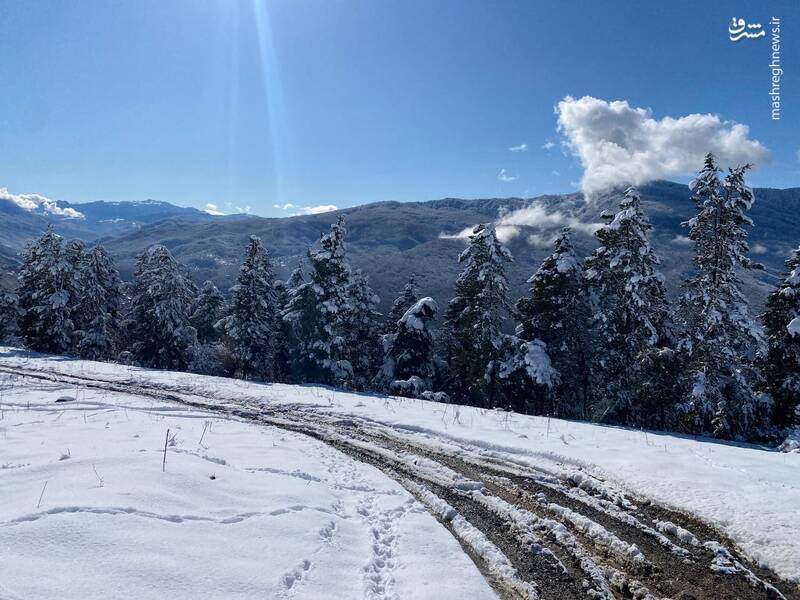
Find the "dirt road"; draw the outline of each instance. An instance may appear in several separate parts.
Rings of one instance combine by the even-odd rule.
[[[753,599],[776,598],[800,599],[797,589],[743,557],[730,539],[698,520],[647,501],[583,470],[533,469],[482,449],[420,433],[401,430],[356,417],[342,418],[310,405],[268,404],[257,398],[243,398],[185,388],[105,380],[100,376],[81,376],[2,366],[0,372],[13,377],[29,377],[120,393],[140,395],[211,410],[312,436],[363,462],[368,462],[402,484],[453,534],[501,598],[566,600],[574,598],[693,599]]]

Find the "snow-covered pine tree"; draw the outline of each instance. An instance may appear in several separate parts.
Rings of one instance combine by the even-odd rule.
[[[71,317],[74,301],[71,295],[73,288],[73,268],[65,256],[61,237],[50,228],[37,240],[29,245],[23,254],[21,267],[18,278],[19,307],[24,312],[20,322],[21,335],[27,347],[37,351],[62,354],[71,350],[75,327]]]
[[[634,391],[638,375],[637,368],[643,353],[662,345],[665,341],[668,312],[663,278],[658,269],[660,260],[651,247],[648,236],[652,227],[642,208],[640,194],[633,188],[628,188],[619,203],[619,209],[615,214],[603,213],[604,225],[594,233],[600,245],[586,260],[584,266],[594,320],[595,348],[592,358],[594,417],[619,422],[633,424],[637,421]]]
[[[503,322],[509,309],[508,286],[505,269],[506,264],[513,260],[511,253],[498,239],[493,224],[478,224],[469,237],[469,244],[459,257],[459,262],[465,265],[455,284],[455,296],[448,305],[445,326],[448,341],[447,358],[450,382],[449,387],[457,401],[493,408],[501,403],[498,378],[499,364],[508,348],[507,336],[502,331]]]
[[[196,343],[196,332],[189,320],[190,310],[196,294],[195,287],[182,267],[163,245],[152,245],[137,258],[128,314],[125,325],[130,341],[130,350],[133,360],[145,367],[185,370],[191,361],[191,352]]]
[[[8,291],[0,291],[0,343],[5,344],[18,344],[18,325],[22,312],[19,306],[19,298],[16,292]]]
[[[200,344],[216,343],[220,338],[221,333],[216,324],[226,315],[226,303],[222,294],[212,281],[208,280],[203,283],[198,296],[193,305],[190,321],[197,332],[197,339]]]
[[[308,251],[309,280],[290,290],[289,303],[283,318],[291,325],[293,342],[292,353],[296,376],[300,381],[330,384],[348,384],[353,378],[353,368],[348,359],[344,326],[350,305],[350,288],[351,270],[347,261],[344,242],[346,233],[344,218],[340,216],[336,223],[332,224],[329,233],[322,235],[318,247]]]
[[[380,328],[383,317],[376,309],[380,299],[371,289],[367,276],[359,269],[352,271],[348,288],[348,305],[342,324],[342,332],[347,350],[345,356],[353,369],[352,386],[360,390],[366,390],[380,362]]]
[[[104,360],[115,356],[117,352],[122,283],[113,261],[102,246],[95,246],[87,252],[83,252],[79,267],[81,292],[80,303],[75,312],[81,316],[76,321],[83,324],[82,329],[77,332],[78,341],[77,346],[80,357],[92,360]]]
[[[555,416],[587,418],[591,381],[588,351],[590,344],[591,312],[589,307],[581,262],[577,258],[571,241],[569,228],[564,228],[556,240],[554,252],[545,259],[537,271],[528,281],[530,288],[529,294],[518,301],[516,307],[519,323],[515,333],[524,343],[539,340],[544,343],[553,368],[559,375],[559,382],[547,399],[553,403],[544,411]],[[534,409],[541,414],[545,407],[539,406]]]
[[[210,281],[205,281],[200,289],[199,293],[192,306],[190,318],[190,322],[197,332],[197,344],[193,347],[189,370],[195,373],[220,376],[230,374],[230,362],[225,346],[221,340],[222,333],[217,325],[224,317],[227,311],[225,300],[218,288]]]
[[[431,390],[436,368],[434,358],[434,340],[428,324],[435,318],[438,308],[436,303],[431,297],[425,297],[416,302],[397,320],[395,332],[382,336],[382,344],[384,353],[383,364],[375,380],[377,386],[394,394],[419,398],[424,392]]]
[[[288,307],[288,293],[287,282],[276,279],[274,284],[276,303],[273,350],[273,377],[275,382],[290,382],[289,332],[288,324],[282,319],[283,311]]]
[[[779,428],[800,426],[800,346],[800,247],[793,251],[791,256],[786,262],[787,271],[776,289],[769,294],[762,320],[765,326],[767,341],[767,350],[764,357],[765,386],[774,401],[773,424]]]
[[[278,290],[278,301],[279,313],[278,326],[280,334],[279,339],[280,344],[276,349],[276,364],[282,365],[283,374],[280,380],[288,382],[303,382],[303,377],[300,371],[301,359],[300,353],[302,349],[301,340],[295,338],[294,324],[288,317],[292,303],[296,306],[304,306],[305,300],[309,297],[310,291],[305,286],[305,275],[304,262],[302,259],[284,283],[282,290]],[[305,293],[305,298],[298,297]]]
[[[288,297],[291,296],[294,291],[299,289],[306,281],[305,276],[305,261],[301,259],[298,265],[291,273],[285,284],[287,295],[287,303],[288,301]]]
[[[74,327],[72,343],[70,353],[78,354],[78,344],[81,338],[82,332],[88,324],[84,312],[82,299],[84,291],[83,270],[83,262],[85,258],[86,246],[82,240],[74,239],[65,242],[62,249],[63,255],[71,271],[68,277],[69,305],[69,313]]]
[[[747,257],[748,249],[746,228],[753,223],[746,214],[753,202],[752,191],[745,185],[744,176],[750,165],[731,169],[722,183],[719,177],[720,170],[713,155],[707,154],[703,167],[692,186],[697,215],[683,225],[689,228],[689,237],[694,243],[694,275],[687,280],[680,308],[683,329],[678,348],[685,363],[685,400],[678,406],[686,427],[695,432],[730,438],[752,437],[758,434],[765,407],[753,390],[758,378],[752,362],[763,343],[761,332],[749,314],[748,303],[740,289],[739,269],[760,268]]]
[[[394,301],[390,310],[388,317],[388,325],[392,333],[395,329],[398,322],[408,309],[415,305],[418,299],[417,297],[415,276],[411,274],[402,292]]]
[[[554,410],[552,402],[554,397],[552,392],[559,380],[559,374],[552,366],[546,344],[539,339],[526,341],[514,336],[508,336],[504,360],[494,362],[489,368],[496,370],[496,375],[502,382],[503,406],[508,409],[527,414],[551,414]]]
[[[240,270],[237,283],[231,290],[231,300],[228,316],[222,320],[231,353],[235,361],[237,374],[244,378],[255,378],[269,381],[273,375],[274,348],[277,307],[274,272],[269,255],[258,236],[251,236],[245,252],[245,258]]]

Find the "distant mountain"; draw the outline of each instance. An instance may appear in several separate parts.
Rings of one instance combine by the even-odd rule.
[[[604,209],[613,209],[619,194],[608,194],[590,204],[579,193],[523,199],[519,198],[467,200],[447,199],[424,202],[386,202],[364,205],[331,213],[283,218],[252,218],[246,221],[215,221],[191,224],[164,221],[105,241],[125,276],[130,276],[136,255],[151,243],[163,243],[190,268],[198,282],[209,278],[224,290],[233,284],[249,234],[259,234],[272,253],[284,277],[340,213],[346,216],[348,233],[347,244],[352,263],[366,272],[386,309],[412,272],[417,275],[421,291],[443,302],[450,297],[453,282],[460,268],[456,260],[465,243],[458,233],[480,222],[497,221],[501,231],[513,236],[507,243],[516,259],[509,272],[514,297],[524,292],[526,280],[550,251],[551,240],[563,225],[572,225],[577,249],[586,256],[596,245],[590,229]],[[783,190],[755,189],[756,202],[750,216],[756,221],[750,237],[754,258],[766,264],[767,270],[756,275],[745,274],[746,291],[758,305],[782,269],[783,261],[800,242],[800,188]],[[695,214],[688,187],[670,182],[656,182],[641,188],[646,210],[654,226],[653,244],[664,260],[663,269],[673,292],[691,265],[691,247],[680,224]]]
[[[86,221],[99,224],[94,236],[86,239],[100,238],[117,261],[124,278],[131,277],[136,255],[152,243],[163,243],[182,262],[187,265],[198,283],[210,278],[225,292],[234,282],[248,237],[254,233],[262,238],[275,259],[280,276],[286,276],[340,213],[345,215],[348,229],[347,246],[352,264],[366,271],[386,310],[411,273],[416,274],[421,292],[446,304],[460,268],[457,259],[464,246],[463,230],[481,222],[496,221],[516,261],[508,268],[513,298],[525,292],[525,283],[551,249],[551,240],[563,225],[572,225],[577,251],[586,256],[596,245],[591,231],[603,210],[613,209],[620,194],[611,193],[589,203],[579,194],[553,195],[529,199],[513,198],[468,200],[452,198],[425,202],[380,202],[322,214],[280,218],[213,217],[192,209],[178,209],[165,215],[147,203],[95,203],[86,213]],[[758,306],[776,279],[789,252],[800,243],[800,187],[785,190],[755,189],[756,202],[750,214],[755,223],[750,236],[753,258],[767,265],[765,272],[744,275],[746,292]],[[663,259],[663,269],[673,294],[691,266],[691,246],[680,223],[695,214],[687,186],[663,181],[640,187],[645,207],[654,227],[652,238],[654,247]],[[101,233],[100,223],[119,218],[122,229]],[[0,224],[0,243],[9,228]],[[30,226],[25,241],[39,232]],[[66,236],[79,236],[74,232],[60,229]],[[70,205],[83,211],[88,205]]]
[[[29,240],[41,234],[51,224],[57,232],[67,237],[80,239],[89,242],[102,238],[112,237],[135,231],[145,226],[164,220],[171,220],[185,224],[195,224],[224,219],[246,218],[246,214],[226,217],[217,217],[195,208],[181,207],[165,202],[153,200],[130,202],[111,202],[99,201],[80,204],[60,201],[49,204],[31,202],[32,206],[24,207],[10,200],[0,198],[0,266],[13,266],[18,260],[18,254]]]

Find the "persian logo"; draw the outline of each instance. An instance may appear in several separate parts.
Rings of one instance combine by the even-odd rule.
[[[733,17],[728,29],[729,33],[729,38],[732,42],[736,42],[744,38],[749,39],[757,39],[766,35],[765,31],[760,23],[748,24],[744,19]]]

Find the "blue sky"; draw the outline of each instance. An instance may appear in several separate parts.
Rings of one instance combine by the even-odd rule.
[[[0,76],[6,87],[0,97],[0,186],[14,193],[35,193],[69,201],[158,199],[201,208],[210,202],[226,213],[245,208],[268,217],[323,205],[349,206],[379,200],[423,200],[444,197],[528,196],[574,191],[583,174],[581,160],[562,147],[554,107],[566,96],[628,101],[630,107],[651,108],[653,120],[705,112],[749,126],[749,138],[767,147],[769,158],[750,178],[753,185],[781,187],[800,186],[800,2],[508,2],[385,0],[283,0],[272,2],[220,0],[33,2],[1,1]],[[729,41],[727,28],[732,16],[767,24],[773,15],[782,19],[782,120],[771,121],[768,39]],[[525,143],[526,151],[508,150]]]

